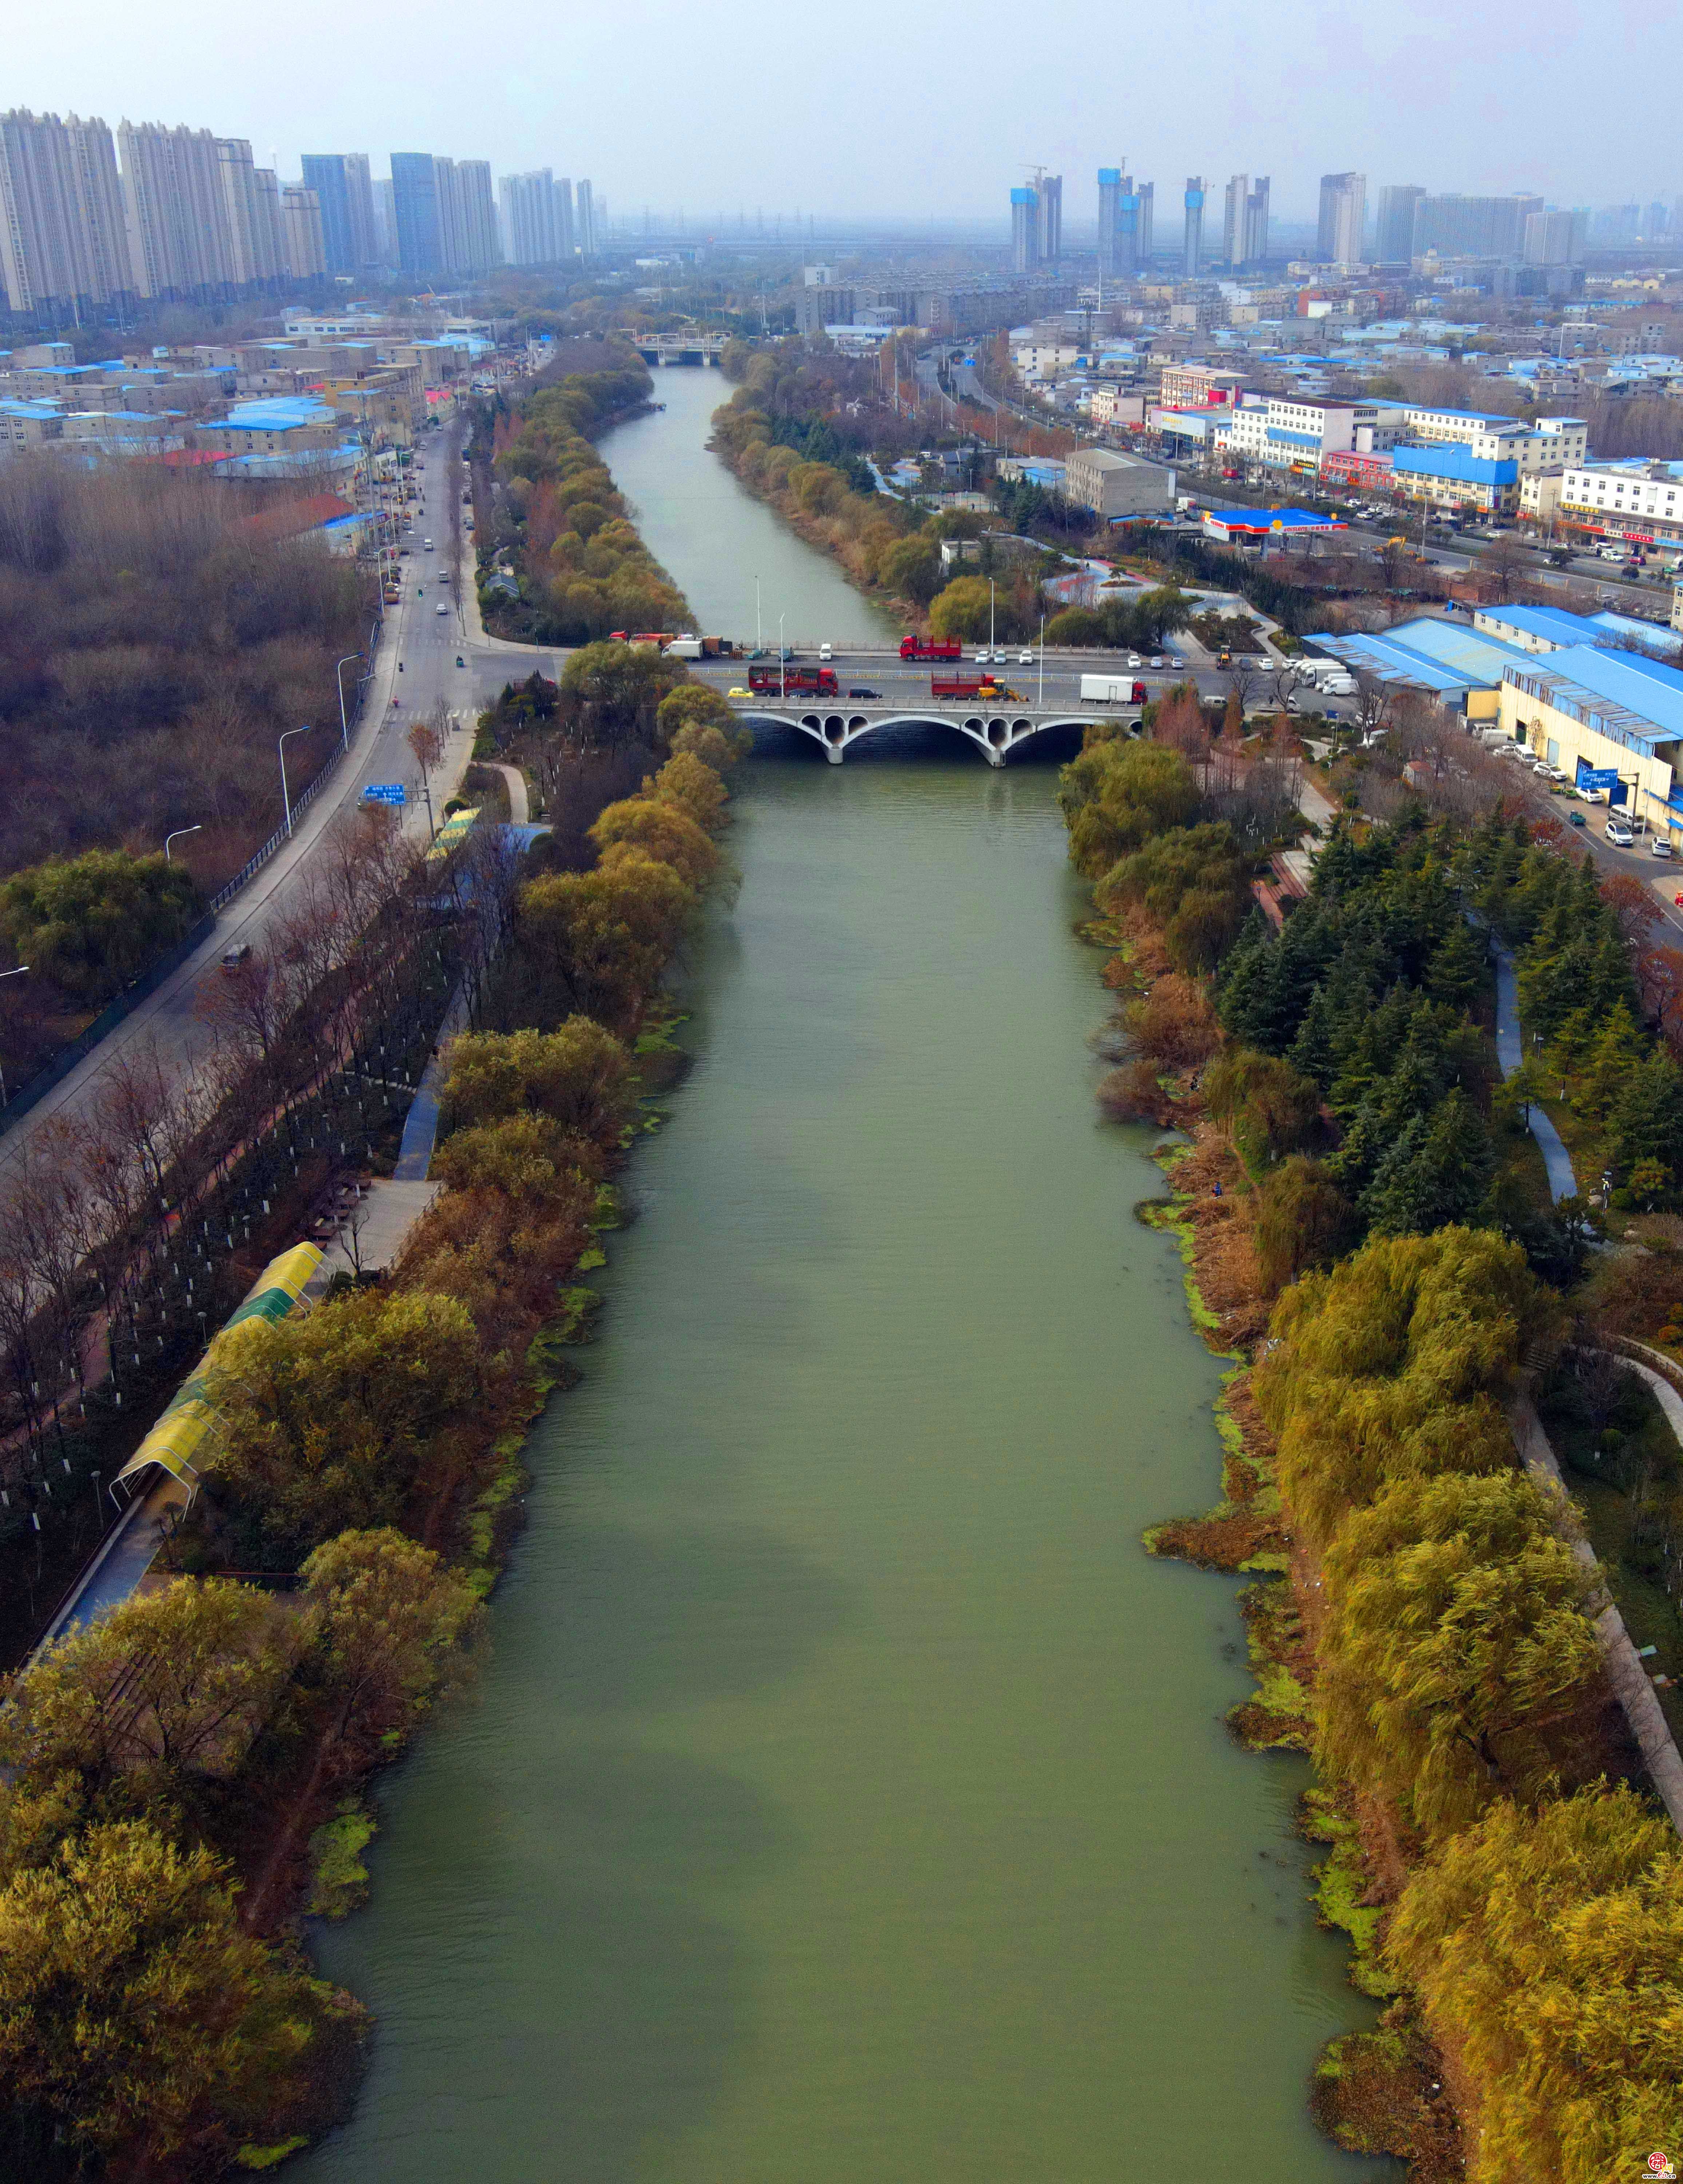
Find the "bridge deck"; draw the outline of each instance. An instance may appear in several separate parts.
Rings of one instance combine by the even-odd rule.
[[[791,693],[782,699],[771,695],[731,700],[734,710],[744,719],[761,719],[792,727],[818,741],[833,763],[839,763],[850,744],[878,729],[891,726],[939,726],[950,727],[974,744],[991,765],[1001,765],[1006,754],[1050,728],[1082,728],[1105,719],[1137,727],[1138,708],[1038,707],[1009,700],[954,705],[853,701],[834,695]]]

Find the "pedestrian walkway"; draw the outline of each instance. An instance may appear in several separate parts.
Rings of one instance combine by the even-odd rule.
[[[440,1026],[433,1052],[426,1067],[406,1117],[398,1158],[393,1169],[393,1181],[426,1182],[439,1126],[442,1096],[449,1071],[448,1047],[451,1039],[466,1027],[469,1015],[465,984],[458,987]]]
[[[1497,1053],[1504,1079],[1513,1076],[1523,1064],[1524,1051],[1517,998],[1517,975],[1513,957],[1498,944],[1494,944],[1497,966]],[[1544,1157],[1552,1199],[1556,1203],[1578,1195],[1579,1188],[1569,1153],[1553,1123],[1535,1102],[1528,1105],[1530,1127]]]
[[[1592,1618],[1608,1679],[1641,1750],[1654,1786],[1678,1832],[1683,1835],[1683,1761],[1656,1692],[1616,1606],[1608,1599]],[[1527,1470],[1564,1492],[1560,1467],[1529,1393],[1522,1392],[1510,1407],[1510,1422],[1516,1448]],[[1574,1529],[1568,1534],[1575,1558],[1599,1579],[1599,1566],[1590,1543]],[[1650,1380],[1658,1378],[1639,1368]]]
[[[530,824],[529,799],[527,782],[520,769],[508,763],[486,760],[482,761],[488,771],[497,772],[503,777],[508,790],[510,807],[510,824],[524,828]]]

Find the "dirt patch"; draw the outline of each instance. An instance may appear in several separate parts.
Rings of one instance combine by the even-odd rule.
[[[1340,2147],[1351,2153],[1397,2157],[1409,2163],[1411,2184],[1458,2184],[1465,2174],[1462,2131],[1438,2051],[1406,2003],[1390,2008],[1374,2031],[1351,2033],[1329,2042],[1317,2066],[1310,2098],[1311,2112],[1319,2127]]]

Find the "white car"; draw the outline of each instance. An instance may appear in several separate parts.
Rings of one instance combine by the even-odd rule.
[[[1620,821],[1609,819],[1604,827],[1604,837],[1610,845],[1624,849],[1633,847],[1635,838],[1630,827]]]
[[[1144,663],[1140,656],[1134,655],[1129,655],[1127,660],[1127,666],[1131,670],[1139,670]]]
[[[447,604],[440,604],[435,609],[435,614],[441,616],[447,616],[450,610]]]
[[[1025,647],[1019,651],[1017,657],[1017,664],[1023,666],[1034,666],[1035,655],[1032,648]]]
[[[1669,836],[1656,834],[1650,842],[1650,855],[1655,858],[1669,859],[1674,855],[1673,846]]]
[[[988,664],[992,657],[989,648],[984,647],[978,649],[974,655],[976,664]]]
[[[1159,671],[1164,669],[1167,663],[1163,655],[1151,655],[1146,664],[1151,669]]]

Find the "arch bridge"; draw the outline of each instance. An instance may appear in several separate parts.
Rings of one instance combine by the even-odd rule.
[[[972,705],[950,707],[838,702],[834,697],[812,698],[804,694],[800,697],[733,702],[740,718],[766,721],[794,729],[820,744],[831,764],[840,764],[850,747],[877,730],[903,725],[951,728],[974,745],[991,766],[1002,766],[1009,755],[1048,729],[1083,728],[1097,721],[1119,716],[1090,710],[1041,710],[1011,704]],[[1119,716],[1129,725],[1137,725],[1137,716],[1130,712]]]

